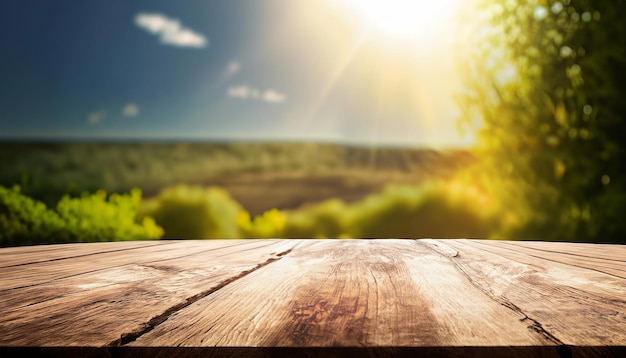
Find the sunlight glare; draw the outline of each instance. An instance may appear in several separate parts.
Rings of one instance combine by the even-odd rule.
[[[462,30],[471,28],[472,5],[460,0],[327,0],[330,7],[335,9],[351,30],[356,30],[342,48],[352,50],[338,57],[318,100],[314,102],[307,118],[314,118],[329,98],[345,95],[345,101],[359,108],[359,102],[366,103],[374,111],[369,114],[370,122],[359,130],[368,133],[372,145],[377,145],[378,139],[395,130],[403,132],[395,135],[398,141],[407,141],[411,133],[428,141],[431,147],[464,147],[473,145],[477,139],[473,128],[468,128],[461,134],[455,121],[462,115],[454,96],[460,85],[457,63],[466,46],[471,46],[471,41],[459,40],[466,37]],[[358,84],[358,90],[346,85],[347,81]],[[348,33],[337,31],[338,36]]]
[[[450,19],[460,1],[456,0],[342,0],[348,9],[354,11],[370,25],[372,25],[380,31],[394,37],[413,39],[425,37],[441,31],[448,31],[445,27],[450,25]]]

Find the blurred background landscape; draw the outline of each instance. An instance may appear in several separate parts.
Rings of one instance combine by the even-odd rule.
[[[17,202],[11,212],[13,223],[4,223],[23,242],[35,242],[38,235],[54,241],[79,240],[88,233],[102,240],[112,237],[126,238],[129,234],[115,231],[121,225],[119,215],[127,215],[123,222],[137,229],[137,238],[147,235],[175,238],[232,238],[265,237],[330,238],[345,237],[413,237],[416,231],[429,236],[451,237],[471,235],[479,238],[489,234],[482,194],[464,188],[455,194],[452,181],[460,170],[473,166],[477,159],[468,151],[397,148],[377,148],[308,143],[39,143],[0,143],[2,150],[1,166],[4,200],[33,198],[50,209],[33,216],[31,207]],[[79,226],[84,225],[83,233],[78,227],[75,233],[64,233],[62,228],[51,228],[46,222],[50,216],[54,216],[65,212]],[[119,202],[106,193],[126,193]],[[154,218],[156,222],[143,222],[144,217]]]
[[[54,243],[175,238],[473,238],[626,243],[626,101],[626,2],[618,0],[506,1],[321,0],[302,2],[267,1],[179,2],[137,0],[121,3],[97,2],[97,11],[79,0],[64,0],[57,3],[35,0],[28,4],[10,3],[0,5],[2,34],[0,100],[0,246]]]

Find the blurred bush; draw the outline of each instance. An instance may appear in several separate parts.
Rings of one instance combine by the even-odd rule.
[[[353,206],[347,233],[350,237],[386,238],[390,237],[403,238],[431,237],[436,238],[456,238],[463,237],[484,238],[488,237],[492,224],[490,207],[488,199],[475,188],[471,186],[453,182],[432,182],[417,186],[389,186],[381,193],[370,196]]]
[[[108,241],[148,239],[158,238],[163,234],[163,230],[149,217],[144,217],[141,222],[136,222],[136,212],[141,199],[141,191],[137,189],[132,190],[129,194],[115,194],[108,196],[103,190],[93,194],[84,194],[78,198],[63,197],[58,203],[55,210],[47,208],[45,204],[28,197],[21,193],[19,187],[7,188],[0,185],[0,246],[10,246],[49,243]]]
[[[331,199],[318,204],[288,213],[283,236],[291,238],[335,238],[346,237],[348,232],[350,211],[349,213],[348,206],[342,201],[337,199]]]
[[[111,194],[108,198],[106,192],[100,190],[93,194],[84,194],[78,198],[72,198],[65,195],[57,204],[56,211],[66,223],[66,230],[73,241],[110,241],[160,238],[163,234],[163,229],[156,225],[153,219],[147,216],[142,218],[140,223],[136,222],[136,214],[141,198],[141,190],[133,189],[129,194]]]
[[[248,215],[243,213],[238,224],[249,237],[320,238],[417,238],[421,237],[452,238],[464,237],[487,238],[495,224],[493,206],[489,198],[476,187],[458,182],[430,182],[419,186],[390,186],[380,193],[370,195],[361,201],[351,204],[347,204],[340,200],[334,199],[297,210],[286,212],[280,216],[280,212],[274,209],[250,220]]]
[[[243,238],[260,238],[283,237],[283,234],[286,223],[286,213],[276,209],[271,209],[251,219],[249,213],[245,211],[240,211],[237,217],[237,225]]]
[[[142,193],[136,189],[127,194],[113,194],[108,196],[103,190],[76,198],[64,196],[53,209],[20,193],[18,186],[12,189],[0,187],[0,245],[5,246],[44,243],[104,241],[158,238],[164,235],[168,238],[228,239],[237,238],[406,238],[432,237],[441,238],[464,237],[487,237],[493,225],[491,203],[481,191],[472,186],[458,182],[431,182],[418,186],[389,186],[383,191],[351,204],[334,199],[292,211],[270,210],[252,218],[225,190],[214,187],[209,188],[180,185],[164,189],[157,197],[140,202]]]
[[[206,239],[213,238],[241,238],[241,232],[237,225],[239,212],[243,212],[243,208],[222,189],[214,187],[205,188],[196,186],[178,185],[163,189],[158,196],[153,199],[147,200],[142,204],[141,215],[147,215],[154,218],[159,225],[163,227],[167,238],[202,238]]]
[[[17,186],[11,189],[0,186],[0,246],[13,246],[47,242],[62,242],[66,240],[64,229],[65,226],[63,221],[57,213],[47,208],[45,204],[41,203],[21,194]]]

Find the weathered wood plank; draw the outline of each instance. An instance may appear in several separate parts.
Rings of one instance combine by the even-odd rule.
[[[527,247],[542,251],[551,252],[555,254],[565,254],[586,257],[591,257],[601,260],[616,261],[626,263],[626,245],[622,244],[605,244],[583,243],[555,242],[525,241],[498,241],[498,242],[515,245],[515,247]]]
[[[487,357],[492,358],[512,358],[545,357],[556,358],[571,357],[575,358],[584,357],[588,358],[593,357],[601,358],[612,357],[621,358],[626,356],[626,349],[619,347],[596,346],[590,347],[544,346],[461,346],[441,347],[437,346],[415,347],[264,347],[149,347],[126,346],[119,347],[0,347],[0,355],[10,357],[109,357],[132,358],[144,357],[151,358],[205,358],[209,357],[230,358],[266,358],[279,357],[298,358],[305,357],[309,358],[322,357],[379,358],[419,357],[438,358],[458,357],[477,358]]]
[[[212,292],[232,280],[264,264],[276,259],[296,245],[297,241],[268,240],[246,241],[232,241],[212,240],[184,243],[159,247],[148,247],[115,257],[113,253],[104,255],[96,264],[97,270],[86,271],[76,265],[94,265],[90,261],[79,258],[70,260],[65,269],[69,272],[73,266],[78,273],[69,277],[18,289],[3,290],[0,300],[2,311],[0,318],[0,346],[102,346],[130,339],[166,319],[172,310],[177,310]],[[48,261],[34,266],[48,266]]]
[[[596,271],[622,279],[626,279],[626,264],[618,260],[599,259],[591,256],[585,256],[573,255],[566,253],[561,253],[552,251],[538,250],[523,246],[519,246],[514,243],[507,243],[498,241],[482,240],[474,240],[473,242],[478,245],[482,245],[491,249],[497,248],[498,252],[507,252],[521,255],[521,257],[532,257],[546,261],[550,261],[580,268]],[[619,252],[619,245],[614,249]]]
[[[522,314],[502,305],[470,282],[448,258],[437,253],[422,243],[410,240],[336,241],[307,241],[281,260],[255,271],[172,315],[169,319],[137,339],[131,346],[310,347],[389,347],[512,346],[548,346],[556,343],[530,327]]]
[[[48,261],[54,261],[83,256],[128,250],[150,246],[170,244],[175,241],[154,241],[149,241],[106,242],[88,243],[74,243],[50,245],[41,245],[21,247],[0,248],[0,268],[18,265],[31,265],[37,263]]]
[[[524,315],[527,321],[540,331],[564,344],[583,346],[626,345],[626,280],[592,269],[582,268],[585,264],[584,258],[580,257],[576,265],[567,264],[558,253],[543,252],[544,257],[532,256],[511,246],[485,241],[452,240],[438,243],[458,251],[456,256],[447,255],[475,285],[501,304]]]
[[[87,273],[94,272],[132,263],[139,264],[155,262],[196,254],[201,251],[208,253],[223,246],[230,246],[237,247],[254,244],[254,240],[248,241],[217,240],[210,244],[202,240],[190,240],[188,241],[172,241],[165,245],[157,245],[145,246],[135,250],[111,251],[100,254],[85,255],[69,258],[65,260],[40,262],[34,265],[25,265],[17,267],[8,267],[0,268],[0,293],[7,290],[32,286]]]
[[[529,256],[551,261],[557,262],[569,265],[601,272],[621,278],[626,280],[626,264],[618,260],[614,260],[604,259],[587,256],[573,255],[566,253],[552,251],[538,250],[513,243],[507,243],[496,241],[490,241],[483,240],[475,242],[484,245],[494,246],[499,248],[517,253],[522,253]],[[620,251],[617,245],[614,251]]]
[[[25,354],[143,356],[271,356],[275,354],[298,356],[342,355],[359,356],[530,356],[626,356],[626,280],[619,277],[625,270],[626,246],[560,243],[498,242],[475,240],[382,240],[308,241],[248,240],[244,241],[205,241],[86,244],[0,249],[0,256],[14,261],[0,266],[0,356]],[[296,244],[296,250],[284,256],[280,256]],[[123,347],[105,347],[121,343]]]

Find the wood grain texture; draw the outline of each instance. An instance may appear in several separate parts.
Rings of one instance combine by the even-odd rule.
[[[527,245],[520,245],[515,242],[497,242],[493,241],[488,244],[511,251],[510,250],[541,259],[548,260],[582,268],[591,269],[621,278],[626,280],[626,260],[619,259],[620,254],[625,250],[620,250],[620,246],[615,245],[612,255],[608,253],[601,257],[590,256],[598,253],[590,254],[589,251],[593,252],[593,247],[588,247],[587,252],[573,253],[569,250],[566,252],[558,252],[548,249],[540,249],[536,247],[527,247]]]
[[[280,261],[262,268],[172,315],[170,319],[131,344],[141,346],[157,345],[176,346],[290,346],[294,347],[425,346],[454,346],[509,345],[532,346],[554,344],[522,321],[523,316],[500,304],[472,285],[447,258],[436,253],[420,242],[409,240],[374,240],[370,241],[338,240],[332,241],[312,241],[300,246]]]
[[[15,266],[22,266],[31,265],[47,261],[57,261],[76,257],[85,256],[130,250],[146,247],[173,243],[173,241],[167,241],[139,241],[117,242],[76,243],[48,245],[40,245],[4,248],[0,249],[0,268]]]
[[[151,357],[230,356],[266,357],[278,354],[288,356],[459,356],[626,357],[626,246],[585,244],[468,240],[423,240],[229,240],[138,242],[56,245],[0,249],[0,357],[16,355],[147,356]]]
[[[190,240],[188,241],[171,241],[158,245],[147,245],[138,250],[133,249],[116,251],[107,251],[95,254],[78,255],[62,260],[46,260],[33,265],[29,264],[0,268],[0,293],[6,290],[20,288],[24,288],[74,276],[130,264],[148,264],[176,258],[182,258],[203,252],[209,255],[211,251],[222,246],[238,247],[242,243],[228,240],[217,241],[213,244],[208,244],[204,241],[198,240]]]
[[[595,261],[590,264],[591,268],[585,268],[587,258],[581,257],[574,261],[568,256],[545,251],[532,251],[532,255],[522,249],[526,245],[486,241],[451,240],[443,243],[458,251],[458,255],[450,258],[474,285],[505,306],[520,312],[535,329],[563,344],[584,346],[603,345],[626,345],[626,280],[597,269]],[[615,246],[614,251],[624,250],[624,246]]]
[[[263,240],[239,242],[216,240],[144,247],[131,253],[127,252],[107,253],[94,264],[83,257],[68,260],[62,267],[67,270],[74,266],[77,273],[64,278],[16,289],[4,289],[0,298],[2,313],[0,320],[0,345],[77,346],[100,346],[119,343],[142,332],[166,318],[169,312],[190,303],[242,274],[278,257],[298,243],[275,240]],[[38,265],[47,267],[60,262],[46,262]],[[162,251],[155,248],[168,248]]]
[[[499,241],[502,243],[513,245],[517,247],[527,247],[559,256],[563,254],[594,258],[603,260],[616,261],[626,263],[626,245],[622,244],[604,244],[582,243],[549,242],[533,241]]]

